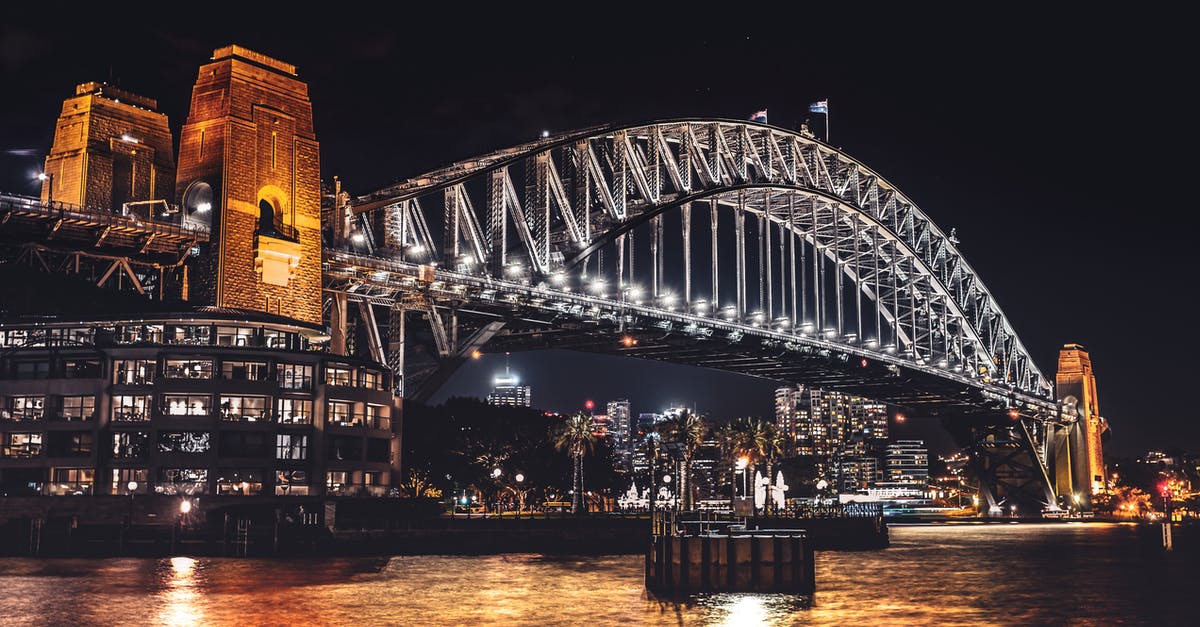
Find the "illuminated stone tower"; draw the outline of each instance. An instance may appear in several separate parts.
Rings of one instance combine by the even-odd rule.
[[[181,134],[176,192],[184,213],[184,222],[206,224],[212,229],[210,248],[194,259],[193,301],[221,306],[269,312],[316,324],[321,324],[321,258],[319,156],[306,84],[297,79],[296,67],[236,45],[214,50],[211,62],[201,66],[192,94],[190,112]]]
[[[1069,405],[1073,405],[1079,420],[1056,447],[1055,482],[1060,495],[1077,494],[1088,496],[1104,490],[1106,473],[1102,452],[1102,437],[1108,429],[1106,421],[1099,414],[1095,377],[1088,352],[1079,344],[1067,344],[1060,351],[1056,381],[1057,397]]]
[[[172,139],[166,115],[156,111],[157,101],[100,83],[90,82],[77,85],[74,96],[65,100],[57,123],[52,149],[45,162],[42,199],[104,209],[122,210],[127,203],[157,199],[170,201],[174,197],[175,163]],[[142,203],[129,208],[139,207],[142,212],[150,210]]]

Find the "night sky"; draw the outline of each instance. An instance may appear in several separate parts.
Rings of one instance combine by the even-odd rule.
[[[230,19],[214,7],[185,20],[103,15],[65,17],[66,6],[45,12],[8,8],[0,26],[0,190],[28,195],[38,190],[29,180],[50,147],[55,116],[77,83],[99,79],[156,99],[178,135],[198,68],[217,47],[236,43],[294,64],[310,88],[325,180],[337,174],[352,193],[363,193],[442,165],[554,132],[595,124],[687,116],[742,118],[766,107],[770,123],[791,129],[808,116],[819,133],[824,120],[806,112],[809,102],[829,99],[832,142],[897,185],[946,231],[956,227],[961,250],[991,290],[1043,372],[1053,378],[1058,348],[1069,341],[1089,348],[1098,377],[1100,408],[1114,429],[1108,449],[1117,455],[1173,446],[1200,451],[1200,424],[1190,390],[1197,382],[1190,305],[1196,267],[1190,237],[1198,225],[1190,177],[1177,157],[1194,139],[1193,67],[1182,18],[1130,4],[1111,14],[1089,4],[1084,15],[1039,5],[1034,11],[1005,4],[993,14],[954,6],[936,14],[914,14],[912,8],[825,13],[793,6],[787,15],[745,4],[729,6],[718,16],[623,10],[616,4],[582,3],[557,12],[563,21],[438,3],[449,11],[382,15],[341,2],[285,23],[270,15]],[[532,387],[536,405],[561,412],[627,395],[637,413],[681,402],[718,418],[771,413],[773,382],[614,357],[588,357],[552,351],[512,356],[512,365]],[[492,355],[466,366],[439,394],[485,395],[504,357]]]

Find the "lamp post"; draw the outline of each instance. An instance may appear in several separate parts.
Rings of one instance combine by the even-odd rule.
[[[48,183],[47,188],[47,199],[48,203],[53,203],[53,189],[54,173],[42,172],[38,174],[37,179]]]
[[[129,526],[132,526],[134,502],[134,496],[136,491],[139,486],[138,482],[134,480],[130,480],[126,486],[130,497],[129,506]]]

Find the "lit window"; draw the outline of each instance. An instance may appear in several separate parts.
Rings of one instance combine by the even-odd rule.
[[[307,472],[303,470],[276,470],[276,485],[275,489],[277,495],[284,495],[303,496],[309,494],[309,488],[307,476]]]
[[[281,398],[278,402],[278,422],[281,424],[312,424],[313,400],[301,399]]]
[[[164,394],[161,398],[161,410],[164,415],[171,416],[205,416],[209,414],[211,407],[211,397],[207,395],[185,394]]]
[[[145,431],[113,431],[112,436],[112,458],[117,459],[140,459],[145,457],[148,451],[149,433]]]
[[[53,495],[91,495],[94,478],[94,469],[88,468],[53,468],[52,473],[52,480],[49,486],[49,492]]]
[[[132,492],[136,494],[143,494],[147,493],[149,488],[148,479],[148,470],[144,468],[115,468],[111,470],[112,482],[111,494],[130,494],[129,484],[133,482],[137,483]]]
[[[255,328],[237,327],[229,327],[217,326],[217,345],[224,346],[256,346],[255,333]]]
[[[277,367],[278,383],[281,388],[291,390],[308,390],[312,388],[313,366],[309,365],[293,364],[280,363]]]
[[[164,368],[164,376],[173,379],[213,379],[213,361],[209,359],[182,358],[180,359],[167,359]]]
[[[39,457],[42,451],[43,435],[39,433],[8,432],[0,435],[0,456],[9,459],[27,459]]]
[[[113,395],[111,419],[115,421],[146,421],[150,420],[149,411],[151,404],[149,395]]]
[[[124,385],[148,385],[153,384],[156,370],[156,363],[152,360],[115,360],[114,365],[114,383]]]
[[[7,408],[0,412],[0,418],[17,421],[40,420],[44,417],[45,400],[43,396],[15,396],[9,398]]]
[[[232,421],[265,421],[270,419],[268,410],[269,404],[267,397],[257,396],[222,396],[220,405],[222,419]]]
[[[326,423],[339,426],[356,426],[360,424],[362,416],[353,414],[353,403],[340,401],[329,401],[327,404]]]
[[[261,494],[263,487],[262,472],[256,469],[234,468],[230,469],[218,469],[216,485],[217,494],[247,496]]]
[[[90,421],[94,418],[95,396],[64,396],[62,399],[62,407],[58,417],[62,420],[71,421]]]
[[[163,431],[158,433],[158,452],[163,453],[204,453],[210,451],[210,434],[206,432],[180,431]]]
[[[158,482],[154,489],[156,493],[173,495],[177,494],[186,495],[206,494],[208,490],[208,470],[203,468],[160,468]]]
[[[326,375],[325,382],[328,385],[350,386],[354,385],[353,371],[347,367],[339,367],[331,364],[326,366],[325,371]]]
[[[277,434],[276,439],[276,458],[280,460],[301,461],[307,459],[308,443],[308,436],[301,434]]]
[[[268,364],[264,362],[238,361],[226,361],[222,363],[222,378],[232,380],[263,381],[268,380],[269,374]]]

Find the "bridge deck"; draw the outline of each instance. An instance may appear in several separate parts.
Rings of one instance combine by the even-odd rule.
[[[90,254],[125,257],[135,260],[165,255],[177,256],[196,244],[208,240],[209,234],[206,229],[186,227],[180,224],[147,216],[124,215],[110,211],[56,202],[49,203],[33,198],[0,194],[0,241],[12,244],[30,244],[61,251],[82,251]]]

